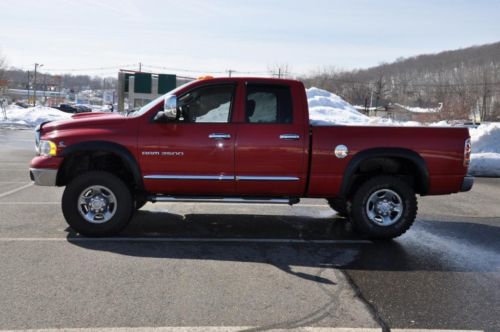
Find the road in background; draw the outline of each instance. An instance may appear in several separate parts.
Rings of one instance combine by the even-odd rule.
[[[61,188],[30,186],[27,167],[33,153],[32,132],[22,130],[0,130],[2,145],[0,157],[0,312],[0,329],[104,327],[227,326],[265,329],[311,327],[340,327],[388,329],[400,328],[453,329],[500,331],[500,179],[477,179],[472,192],[446,196],[420,198],[418,221],[407,233],[394,241],[372,242],[353,234],[348,223],[329,209],[324,200],[304,200],[297,206],[255,205],[149,203],[136,215],[120,237],[109,239],[82,239],[67,227],[60,210]]]

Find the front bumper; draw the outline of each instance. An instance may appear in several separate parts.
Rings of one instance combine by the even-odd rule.
[[[45,186],[56,186],[56,181],[58,169],[54,169],[31,168],[30,168],[30,179],[35,182],[36,185]]]
[[[473,185],[474,181],[474,177],[470,176],[465,176],[462,183],[461,190],[459,191],[464,192],[470,191]]]

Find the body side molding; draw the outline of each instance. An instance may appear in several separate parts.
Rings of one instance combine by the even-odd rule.
[[[226,180],[249,181],[297,181],[300,179],[298,177],[276,176],[244,176],[222,175],[159,175],[151,174],[149,175],[145,175],[143,179],[162,180]]]

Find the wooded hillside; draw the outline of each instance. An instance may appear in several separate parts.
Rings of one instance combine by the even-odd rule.
[[[428,107],[438,107],[442,102],[441,118],[465,120],[475,116],[483,121],[500,120],[500,42],[497,43],[432,54],[421,55],[409,58],[402,58],[392,63],[384,64],[368,69],[349,71],[323,70],[303,79],[307,86],[314,86],[326,89],[334,92],[353,104],[367,106],[383,106],[393,103],[397,103],[409,106]]]

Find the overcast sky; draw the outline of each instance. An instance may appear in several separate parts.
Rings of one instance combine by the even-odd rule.
[[[287,64],[295,74],[304,74],[326,67],[351,69],[368,67],[403,57],[500,41],[500,0],[451,1],[433,0],[315,1],[231,0],[136,1],[132,0],[109,1],[103,0],[44,0],[22,1],[0,0],[0,51],[7,59],[9,65],[29,69],[36,62],[45,64],[42,70],[62,71],[66,69],[103,68],[115,68],[76,72],[115,76],[117,67],[143,62],[145,70],[167,72],[172,70],[147,67],[152,66],[196,70],[200,73],[223,72],[229,68],[239,71],[264,72],[274,64]],[[190,73],[177,71],[180,75]]]

